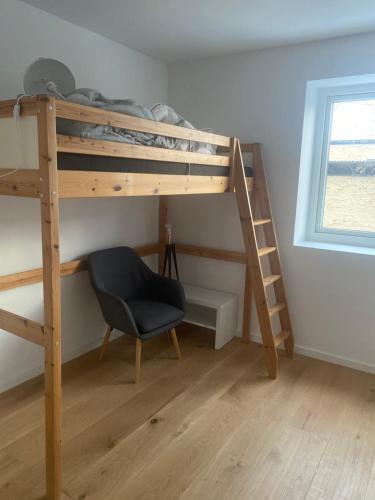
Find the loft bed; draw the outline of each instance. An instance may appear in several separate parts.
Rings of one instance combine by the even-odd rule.
[[[276,378],[278,361],[277,348],[282,342],[288,355],[293,355],[293,339],[272,218],[267,192],[259,144],[240,146],[238,139],[153,121],[64,101],[47,96],[23,99],[19,120],[14,119],[15,100],[0,102],[0,195],[40,199],[41,204],[42,258],[43,267],[0,277],[0,291],[42,281],[44,296],[44,319],[43,324],[0,309],[0,328],[32,342],[44,348],[45,357],[46,467],[47,498],[55,500],[61,498],[61,277],[86,271],[86,259],[82,258],[60,264],[59,199],[135,196],[159,196],[159,241],[136,249],[140,256],[158,254],[160,271],[166,241],[165,226],[167,219],[169,196],[235,192],[238,204],[245,245],[245,253],[176,243],[177,252],[189,255],[246,264],[243,328],[243,341],[249,342],[251,301],[253,294],[256,303],[268,373],[271,378]],[[57,130],[60,119],[114,127],[216,146],[219,151],[215,154],[176,150],[59,134]],[[18,147],[22,132],[23,167],[18,169],[14,153]],[[243,167],[242,152],[252,153],[253,170]],[[266,247],[258,246],[256,228],[263,228]],[[282,330],[274,336],[271,319],[276,313]],[[261,257],[269,256],[270,275],[266,276],[261,265]],[[274,288],[275,304],[270,306],[266,291],[271,284]]]
[[[44,132],[51,132],[56,129],[56,119],[65,119],[106,125],[197,142],[212,144],[221,147],[224,153],[215,155],[120,143],[112,141],[87,139],[53,133],[53,147],[57,155],[54,167],[57,172],[58,198],[161,195],[222,193],[229,190],[229,178],[225,171],[229,171],[230,163],[229,154],[231,139],[227,137],[139,118],[50,98],[48,102],[54,102],[52,111],[47,107],[49,122],[44,124]],[[40,112],[38,108],[45,100],[41,98],[23,100],[21,117],[35,118],[28,122],[27,132],[29,143],[34,136],[34,146],[26,149],[26,163],[27,167],[8,177],[0,178],[2,194],[40,198],[42,188],[38,173],[38,155],[36,138],[41,132],[41,125],[37,119]],[[15,101],[7,101],[0,104],[0,117],[9,119],[12,125]],[[186,174],[166,174],[155,169],[155,173],[150,173],[150,168],[155,167],[155,163],[162,165],[167,163],[172,172],[180,166],[189,170]],[[103,164],[103,159],[117,165],[111,172],[96,166],[92,158],[96,159],[96,164]],[[204,171],[202,176],[194,174],[197,168]],[[148,168],[140,169],[140,162],[148,164]],[[251,189],[252,181],[249,177],[247,186]],[[14,165],[3,165],[12,171]],[[208,172],[208,167],[213,167],[213,174]],[[221,175],[213,175],[218,168]],[[89,170],[88,164],[92,166],[93,170]],[[8,125],[4,122],[2,129]]]

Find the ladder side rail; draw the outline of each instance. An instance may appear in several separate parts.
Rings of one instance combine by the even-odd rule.
[[[257,247],[255,230],[253,224],[252,210],[248,193],[244,168],[240,146],[237,140],[234,161],[234,184],[246,251],[248,269],[250,273],[262,338],[268,372],[271,378],[276,378],[277,368],[277,353],[273,336],[272,326],[268,310],[267,298],[263,284],[263,274]]]
[[[261,148],[259,143],[252,144],[253,160],[253,165],[255,177],[254,181],[262,217],[269,218],[271,222],[263,226],[264,233],[267,246],[273,246],[277,248],[275,252],[269,255],[270,270],[273,275],[281,275],[282,278],[273,283],[276,301],[287,305],[279,313],[281,328],[284,331],[289,331],[290,335],[285,341],[285,347],[288,355],[293,355],[293,337],[288,305],[284,282],[279,250],[273,218],[271,205],[269,199],[267,183],[262,159]]]
[[[244,291],[242,331],[242,341],[249,344],[251,333],[252,307],[253,295],[251,276],[248,263],[246,263],[245,278],[245,287]],[[250,195],[250,201],[252,212],[252,217],[256,216],[257,210],[257,192],[255,188],[252,188]],[[232,164],[231,170],[233,177],[234,175],[234,167]],[[233,178],[233,188],[234,186],[234,177]]]

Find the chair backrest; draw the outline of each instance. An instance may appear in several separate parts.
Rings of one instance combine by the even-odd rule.
[[[134,298],[141,298],[147,296],[147,278],[151,272],[134,250],[128,247],[118,247],[97,251],[88,256],[88,267],[91,281],[94,289],[102,290],[121,297],[124,301]]]

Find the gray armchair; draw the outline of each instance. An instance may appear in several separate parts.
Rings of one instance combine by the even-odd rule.
[[[174,279],[163,277],[151,271],[137,254],[130,247],[118,247],[94,252],[88,256],[88,268],[91,282],[99,302],[103,315],[108,327],[100,354],[100,359],[102,359],[108,347],[111,333],[113,329],[117,329],[132,336],[136,339],[136,368],[135,381],[139,382],[142,341],[169,331],[179,359],[181,355],[175,329],[183,320],[185,313],[185,297],[182,285]]]

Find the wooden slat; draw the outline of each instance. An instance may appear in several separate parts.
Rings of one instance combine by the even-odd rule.
[[[258,253],[259,257],[261,257],[276,251],[278,249],[275,247],[263,247],[258,249]]]
[[[18,336],[30,341],[40,346],[44,346],[44,330],[43,326],[37,322],[4,310],[0,308],[0,330],[4,330]]]
[[[212,248],[199,246],[180,243],[176,243],[176,251],[179,253],[194,256],[213,259],[230,262],[234,262],[243,264],[246,263],[246,257],[244,253],[235,251],[223,250]]]
[[[43,272],[42,268],[35,269],[3,276],[0,276],[0,291],[2,291],[28,285],[41,282],[43,278]],[[87,270],[87,266],[86,257],[81,257],[83,258],[73,260],[60,265],[60,276],[68,276]],[[159,244],[155,243],[134,248],[138,255],[143,256],[152,255],[159,252]]]
[[[130,196],[168,195],[189,194],[199,194],[222,193],[227,191],[229,183],[228,177],[210,176],[192,176],[160,174],[143,174],[75,171],[65,171],[61,170],[58,172],[59,180],[59,197],[64,198]],[[248,189],[251,189],[253,179],[249,179]]]
[[[283,342],[290,336],[290,332],[288,331],[281,331],[281,332],[274,336],[274,340],[276,347],[280,345]]]
[[[286,304],[281,302],[279,303],[277,303],[272,306],[271,305],[268,309],[270,317],[277,313],[281,311],[285,308]]]
[[[57,135],[58,152],[84,154],[88,155],[105,156],[147,160],[175,162],[227,167],[229,167],[229,156],[212,155],[153,147],[121,143],[112,141],[88,139],[78,137],[62,135]]]
[[[9,196],[39,198],[41,193],[41,189],[40,174],[38,170],[21,169],[11,173],[14,169],[10,168],[6,169],[0,168],[0,195]]]
[[[271,275],[264,277],[263,284],[264,282],[264,286],[268,286],[274,283],[280,279],[281,277],[281,275]]]
[[[255,219],[254,222],[254,226],[256,226],[266,224],[271,222],[271,219]]]
[[[229,147],[230,141],[229,137],[197,130],[157,122],[128,115],[81,105],[58,100],[56,103],[57,109],[57,117],[64,118],[89,123],[106,125],[131,130],[192,141],[217,145],[225,147]]]

